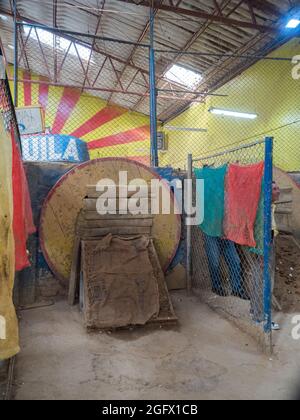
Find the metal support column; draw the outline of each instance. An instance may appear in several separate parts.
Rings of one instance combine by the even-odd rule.
[[[265,138],[265,159],[264,182],[264,305],[265,323],[264,330],[266,334],[271,334],[272,326],[272,311],[271,307],[272,299],[271,274],[271,267],[272,237],[272,192],[273,170],[273,138]]]
[[[190,295],[192,288],[192,251],[191,253],[192,247],[192,226],[190,222],[189,223],[187,219],[191,217],[192,207],[193,188],[192,183],[192,169],[193,163],[192,154],[188,154],[187,171],[187,184],[186,186],[187,190],[185,193],[186,207],[185,205],[186,211],[186,252],[186,262],[187,284],[187,291]]]
[[[18,33],[17,12],[17,0],[14,0],[14,106],[17,107],[18,105]]]
[[[150,85],[150,121],[151,143],[150,147],[151,161],[151,166],[156,167],[158,166],[157,138],[157,94],[155,76],[155,62],[154,39],[154,10],[152,7],[150,10],[150,40],[149,63]]]

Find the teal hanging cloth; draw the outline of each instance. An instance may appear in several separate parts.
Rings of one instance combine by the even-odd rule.
[[[217,168],[205,167],[202,169],[194,169],[194,173],[197,179],[201,179],[204,180],[204,222],[199,226],[206,235],[213,237],[223,237],[224,202],[225,190],[225,178],[227,171],[227,165]],[[197,197],[199,201],[203,197]]]

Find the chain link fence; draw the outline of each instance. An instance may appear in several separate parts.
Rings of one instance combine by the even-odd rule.
[[[167,147],[159,152],[159,165],[169,165],[186,169],[186,157],[188,153],[198,156],[213,154],[226,149],[253,142],[259,138],[274,137],[274,165],[287,172],[300,173],[300,158],[299,137],[300,117],[297,104],[300,92],[299,53],[297,40],[292,40],[266,57],[249,55],[217,55],[194,52],[189,54],[184,52],[176,56],[176,52],[156,52],[156,59],[158,68],[163,58],[165,70],[170,69],[165,75],[178,81],[178,90],[171,95],[182,97],[182,105],[178,106],[178,101],[158,101],[158,117],[162,122],[160,129],[164,134]],[[200,79],[192,89],[186,86],[193,77],[186,73],[183,78],[173,64],[175,58],[179,67],[188,70],[198,67]],[[163,83],[158,82],[158,90],[168,89],[168,80]],[[204,63],[215,62],[213,70]],[[192,105],[185,104],[184,99],[192,101]],[[191,89],[197,92],[191,94]]]
[[[168,94],[182,97],[182,106],[178,106],[178,100],[170,101],[158,100],[158,117],[161,121],[159,129],[164,140],[164,146],[158,153],[159,165],[188,170],[188,155],[193,154],[195,168],[202,169],[206,166],[217,168],[237,162],[241,167],[266,161],[264,143],[256,144],[257,139],[273,137],[273,165],[293,177],[298,182],[300,171],[299,126],[300,122],[297,102],[300,92],[299,53],[297,40],[292,40],[267,56],[257,55],[221,55],[195,52],[156,51],[156,64],[159,69],[163,68],[166,76],[173,80],[177,79],[177,90]],[[273,244],[270,256],[270,267],[266,268],[264,250],[255,251],[235,243],[206,235],[196,226],[191,229],[191,257],[193,264],[192,283],[194,291],[212,307],[231,319],[270,349],[271,335],[265,328],[265,310],[266,300],[273,299],[273,308],[279,310],[271,291],[266,294],[264,276],[267,269],[272,280],[272,290],[274,285],[276,255]],[[264,244],[265,221],[262,221],[260,231],[256,232],[256,243]],[[170,89],[170,80],[162,82],[158,79],[158,90],[162,92]],[[197,83],[188,87],[190,80],[189,70],[199,68],[199,73],[194,75]],[[258,215],[265,210],[261,198]],[[213,71],[207,62],[215,63]],[[174,68],[174,59],[180,70]],[[253,147],[242,147],[254,143]],[[205,156],[215,156],[208,160]],[[184,100],[191,101],[188,105]],[[275,170],[274,181],[277,176]],[[296,202],[297,196],[292,198]]]
[[[50,29],[18,22],[18,109],[24,119],[19,125],[22,141],[23,159],[29,161],[64,161],[76,163],[89,159],[109,157],[123,157],[151,165],[150,92],[156,90],[158,134],[157,143],[159,168],[168,168],[185,176],[187,169],[187,155],[192,154],[198,169],[208,166],[219,167],[237,162],[242,166],[266,161],[264,143],[245,148],[241,146],[266,137],[274,137],[274,165],[298,178],[300,171],[300,153],[298,132],[300,121],[299,106],[300,83],[294,58],[297,54],[297,40],[293,40],[267,57],[251,55],[221,55],[197,52],[155,51],[156,87],[149,85],[149,46],[97,36]],[[197,226],[192,228],[193,286],[208,303],[253,331],[255,335],[265,339],[265,323],[264,295],[264,254],[256,253],[237,245],[206,237]],[[173,66],[174,62],[187,71],[197,67],[200,72],[187,73],[179,77]],[[27,133],[27,125],[31,127],[38,115],[40,119],[41,129]],[[258,242],[265,238],[258,236]],[[204,156],[216,156],[209,159]]]
[[[5,125],[6,130],[10,132],[12,129],[14,133],[14,137],[21,147],[19,131],[17,121],[10,91],[8,79],[5,72],[0,79],[0,113],[2,114]],[[0,55],[1,60],[3,55]],[[1,49],[0,52],[1,54]]]
[[[274,284],[275,264],[274,243],[270,250],[266,245],[265,239],[268,234],[266,228],[267,218],[271,213],[271,200],[265,200],[267,187],[271,188],[272,178],[267,178],[265,169],[268,159],[271,168],[272,159],[271,155],[267,155],[265,149],[265,140],[251,144],[229,150],[225,150],[209,157],[193,157],[193,169],[194,185],[193,189],[194,205],[196,205],[196,198],[202,199],[195,188],[195,179],[204,179],[204,222],[191,228],[191,239],[187,246],[191,248],[191,267],[192,287],[196,294],[212,308],[236,323],[253,336],[267,349],[272,349],[271,334],[271,308],[272,292]],[[235,185],[230,185],[230,171],[236,171],[243,179],[243,186],[246,193],[238,202],[231,199]],[[243,225],[246,217],[241,211],[246,212],[248,221],[252,210],[255,221],[254,236],[255,242],[250,247],[249,226]],[[231,237],[236,227],[235,241],[226,239],[227,236]],[[232,225],[232,213],[237,219],[236,226]],[[255,174],[257,179],[249,178],[250,173]],[[248,246],[239,244],[249,242]],[[259,171],[263,177],[259,180]],[[255,193],[255,183],[257,188]]]

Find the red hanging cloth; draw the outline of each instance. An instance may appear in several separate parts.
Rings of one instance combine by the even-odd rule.
[[[31,265],[30,264],[27,252],[26,243],[29,235],[34,233],[36,229],[34,225],[29,190],[26,176],[23,164],[18,147],[15,140],[15,136],[13,128],[11,128],[12,152],[12,171],[13,193],[13,202],[14,206],[13,221],[13,228],[15,243],[15,270],[19,271]]]
[[[256,247],[256,243],[254,235],[254,229],[262,187],[262,180],[264,172],[264,162],[252,165],[244,166],[233,164],[229,166],[226,181],[224,230],[225,238],[230,240],[238,244],[251,247]]]

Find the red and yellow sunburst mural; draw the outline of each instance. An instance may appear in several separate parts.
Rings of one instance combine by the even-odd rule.
[[[109,105],[106,101],[77,89],[49,85],[37,82],[47,82],[46,78],[28,73],[20,69],[18,76],[21,81],[18,85],[18,107],[41,105],[44,111],[46,129],[53,134],[62,134],[76,137],[86,142],[91,159],[102,157],[126,157],[148,165],[149,161],[150,139],[150,122],[148,116],[114,105]],[[10,87],[13,88],[13,82]]]

